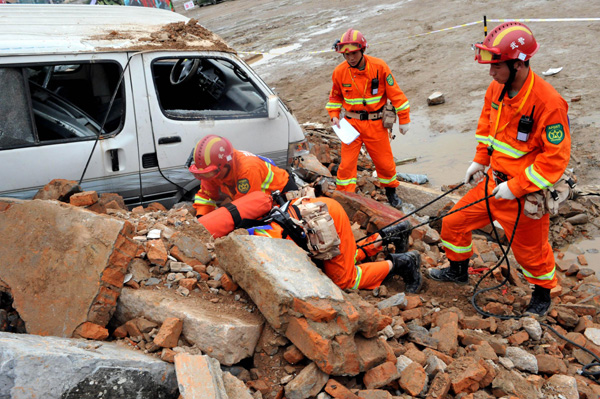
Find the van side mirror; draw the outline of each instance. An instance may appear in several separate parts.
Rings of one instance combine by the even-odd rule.
[[[268,119],[273,119],[277,118],[279,112],[278,109],[279,98],[275,95],[269,95],[268,99],[267,100],[267,109]]]

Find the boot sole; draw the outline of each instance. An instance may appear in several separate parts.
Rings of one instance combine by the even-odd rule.
[[[443,282],[447,282],[454,283],[458,285],[468,285],[469,283],[469,281],[468,280],[464,282],[453,280],[441,279],[434,277],[436,276],[431,275],[429,271],[428,270],[427,277],[429,278],[436,281]]]
[[[552,302],[545,314],[541,315],[531,312],[527,312],[523,313],[521,317],[532,317],[535,319],[539,322],[544,322],[546,319],[548,315],[553,308],[554,306]]]

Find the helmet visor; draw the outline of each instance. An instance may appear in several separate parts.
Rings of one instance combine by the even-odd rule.
[[[336,49],[335,47],[336,52],[341,53],[346,53],[355,52],[363,49],[363,47],[361,43],[355,42],[348,42],[344,43],[336,43]]]
[[[220,170],[220,169],[213,165],[210,166],[205,169],[198,169],[195,165],[191,165],[189,169],[189,171],[193,174],[196,179],[201,180],[209,180],[214,178],[219,174]]]
[[[489,63],[497,63],[501,61],[501,57],[500,50],[496,48],[489,48],[480,43],[474,44],[474,49],[476,52],[475,59],[480,63],[486,64]]]

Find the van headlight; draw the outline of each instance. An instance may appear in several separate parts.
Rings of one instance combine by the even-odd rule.
[[[301,156],[310,154],[308,141],[305,139],[300,141],[288,144],[288,165],[293,165],[295,159]]]

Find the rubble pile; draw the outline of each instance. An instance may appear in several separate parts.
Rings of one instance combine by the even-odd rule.
[[[114,392],[105,397],[157,397],[272,398],[451,398],[474,399],[497,398],[599,398],[600,384],[578,373],[584,365],[597,360],[581,347],[600,357],[600,282],[582,254],[573,262],[556,250],[559,285],[552,291],[553,307],[546,322],[568,340],[559,337],[533,318],[507,319],[480,316],[470,303],[473,285],[503,257],[500,245],[490,240],[490,227],[475,233],[469,286],[443,284],[427,279],[420,295],[404,295],[403,282],[394,276],[374,291],[340,291],[292,241],[250,236],[242,229],[216,241],[195,219],[194,208],[184,202],[168,210],[158,203],[127,210],[120,196],[81,191],[74,182],[55,180],[39,193],[45,198],[31,201],[0,199],[0,226],[3,261],[0,270],[1,372],[8,377],[0,396],[24,397],[14,392],[33,392],[42,397],[81,397],[86,392]],[[386,198],[377,189],[376,180],[365,175],[358,194],[333,192],[327,178],[322,190],[343,204],[358,239],[402,218],[402,213],[377,200]],[[508,279],[506,286],[477,295],[477,304],[484,311],[501,316],[519,315],[528,303],[532,290],[521,274],[514,258],[509,252],[510,266],[497,267],[479,288],[486,288]],[[570,241],[574,234],[595,234],[598,222],[598,205],[591,197],[570,201],[552,221],[553,242]],[[421,253],[423,269],[447,264],[436,225],[428,225],[426,215],[408,218],[414,227],[408,244]],[[62,366],[62,353],[75,360],[59,382],[44,386],[48,371]],[[430,198],[428,189],[404,184],[399,190],[405,199]],[[320,161],[307,156],[302,165],[314,175],[327,175]],[[39,383],[23,377],[36,372]],[[451,197],[437,213],[447,211]]]

